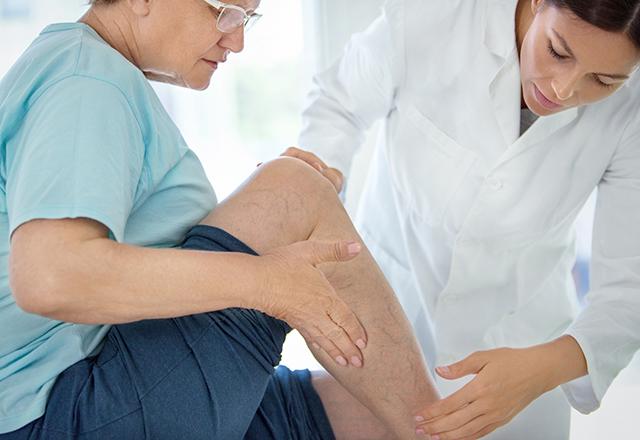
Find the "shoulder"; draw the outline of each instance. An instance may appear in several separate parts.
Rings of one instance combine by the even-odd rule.
[[[107,123],[114,122],[113,114],[117,113],[134,120],[138,118],[136,109],[127,95],[117,84],[110,80],[72,73],[51,82],[45,87],[38,91],[37,98],[31,101],[26,114],[28,118],[37,115],[46,115],[47,120],[76,118],[78,123],[82,121],[86,122],[93,119],[101,123]]]
[[[73,74],[79,77],[85,77],[108,83],[122,91],[123,94],[133,99],[139,96],[141,91],[146,93],[149,87],[148,82],[143,73],[120,53],[105,42],[91,29],[86,26],[80,29],[77,61]]]
[[[458,31],[457,26],[484,19],[488,0],[451,0],[444,2],[437,0],[387,0],[384,7],[385,14],[389,17],[392,22],[405,26],[407,31],[418,32],[422,34],[436,34],[442,30],[446,30],[447,34]]]
[[[627,170],[635,175],[640,174],[640,75],[634,74],[626,84],[613,95],[600,102],[583,107],[581,114],[581,119],[578,128],[587,131],[592,134],[592,139],[600,149],[607,149],[611,154],[609,169]]]
[[[622,148],[632,148],[635,152],[640,153],[640,73],[637,71],[628,81],[624,88],[624,91],[620,95],[623,102],[617,109],[621,114],[625,115],[625,123],[621,145]]]
[[[469,70],[469,66],[486,47],[484,43],[486,26],[490,0],[450,0],[446,1],[432,0],[388,0],[385,6],[385,14],[389,20],[394,50],[398,57],[403,73],[401,77],[406,87],[413,90],[415,85],[422,86],[425,78],[436,78],[447,72],[446,77],[450,79],[462,75]],[[503,25],[513,27],[513,19]],[[496,20],[502,25],[502,14]],[[516,0],[503,0],[510,3]]]
[[[28,110],[36,101],[44,101],[49,108],[53,105],[72,110],[71,106],[80,105],[91,109],[95,115],[103,115],[104,122],[114,122],[113,115],[118,111],[132,122],[136,123],[146,139],[153,130],[152,121],[159,105],[155,93],[142,72],[117,51],[106,43],[92,28],[79,23],[51,25],[45,30],[28,51],[28,58],[42,67],[36,71],[29,68],[26,72],[23,99]]]
[[[92,114],[86,111],[88,105],[99,106],[108,110],[118,107],[123,115],[130,116],[135,94],[131,90],[147,90],[139,86],[145,79],[131,67],[122,66],[122,62],[105,43],[100,44],[96,38],[86,35],[86,30],[76,23],[49,25],[27,49],[0,81],[0,145],[4,145],[30,123],[40,121],[47,124],[77,115],[86,119]],[[84,67],[91,60],[95,60],[96,67],[88,69]],[[109,79],[106,66],[111,66],[111,72],[117,72]],[[99,116],[104,119],[104,111]]]
[[[146,104],[150,98],[150,87],[142,72],[119,53],[100,38],[97,33],[87,26],[79,23],[63,23],[48,26],[32,44],[12,68],[3,84],[0,84],[0,97],[3,93],[3,85],[7,85],[13,98],[21,101],[27,109],[45,93],[70,91],[97,94],[112,94],[120,95],[133,107]]]
[[[590,105],[585,108],[584,113],[590,117],[590,124],[594,127],[600,127],[601,135],[610,138],[607,140],[616,139],[620,139],[622,144],[632,133],[636,143],[640,143],[640,139],[637,134],[640,134],[640,76],[637,70],[627,82],[611,96],[595,104]]]
[[[449,0],[444,2],[437,0],[388,0],[385,5],[384,12],[390,24],[396,46],[405,53],[409,60],[418,58],[422,59],[443,56],[448,58],[463,57],[471,51],[475,51],[477,43],[484,40],[485,31],[490,0]],[[508,3],[516,0],[503,0]]]

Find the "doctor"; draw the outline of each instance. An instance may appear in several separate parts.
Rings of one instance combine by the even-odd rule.
[[[359,213],[360,230],[401,300],[431,366],[437,364],[441,390],[449,397],[415,415],[417,432],[432,435],[432,439],[568,439],[571,406],[586,414],[597,409],[610,384],[640,346],[640,89],[634,72],[640,60],[640,0],[558,0],[388,0],[382,14],[364,33],[354,36],[341,60],[317,78],[304,119],[301,147],[314,153],[292,150],[287,153],[319,164],[332,179],[340,182],[340,172],[346,173],[367,129],[378,119],[385,119]],[[599,190],[593,244],[592,283],[588,306],[579,314],[571,270],[575,260],[574,220],[595,187]]]

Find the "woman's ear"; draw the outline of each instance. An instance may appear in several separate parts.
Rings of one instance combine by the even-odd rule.
[[[139,16],[144,17],[150,14],[152,7],[156,0],[126,0],[129,6],[134,14]]]
[[[534,16],[537,14],[544,4],[544,0],[531,0],[531,9]]]

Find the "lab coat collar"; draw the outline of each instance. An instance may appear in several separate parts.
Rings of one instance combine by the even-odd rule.
[[[518,0],[487,0],[486,5],[485,16],[484,43],[490,53],[494,56],[492,69],[489,73],[489,92],[496,120],[505,141],[505,148],[515,142],[519,134],[520,79],[519,66],[515,34],[515,12]]]
[[[537,145],[543,145],[542,141],[552,136],[556,132],[574,121],[578,116],[580,112],[578,108],[574,107],[549,116],[539,118],[528,130],[511,145],[500,159],[496,166],[500,166],[510,161],[529,149]]]
[[[489,93],[493,107],[495,117],[505,142],[505,147],[512,144],[519,138],[520,120],[521,81],[518,56],[514,46],[511,52],[505,60],[500,62],[500,67],[497,68],[489,85]]]
[[[485,18],[484,41],[485,45],[491,52],[504,60],[509,56],[516,46],[515,31],[515,12],[517,4],[517,0],[490,0],[486,2]]]

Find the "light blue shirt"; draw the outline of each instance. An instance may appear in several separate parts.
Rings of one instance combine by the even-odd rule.
[[[40,417],[44,411],[49,392],[57,376],[65,369],[96,351],[109,327],[96,325],[76,325],[29,314],[17,307],[10,290],[8,272],[11,234],[22,224],[34,219],[91,218],[107,226],[114,241],[148,247],[173,247],[180,243],[188,229],[203,219],[216,204],[216,197],[197,157],[188,147],[142,73],[83,23],[50,25],[36,39],[0,83],[0,433],[11,432]]]

